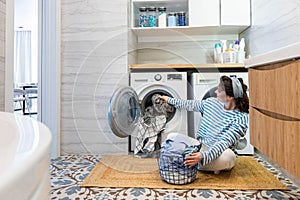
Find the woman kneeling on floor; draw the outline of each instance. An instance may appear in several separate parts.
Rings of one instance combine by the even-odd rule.
[[[247,87],[241,78],[222,76],[219,83],[218,88],[215,92],[217,97],[213,97],[203,100],[185,100],[173,98],[166,96],[160,96],[160,98],[177,108],[183,108],[189,111],[201,112],[203,117],[197,133],[196,134],[196,138],[202,145],[202,146],[199,152],[193,153],[185,157],[185,165],[191,167],[197,165],[198,170],[213,171],[217,174],[222,170],[230,170],[235,165],[236,159],[236,155],[234,152],[234,146],[236,146],[240,138],[245,136],[248,126],[249,101],[247,93]],[[171,137],[176,138],[176,134],[173,133]],[[190,138],[192,144],[193,138]]]

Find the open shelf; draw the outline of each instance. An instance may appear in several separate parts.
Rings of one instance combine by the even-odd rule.
[[[196,27],[182,26],[180,27],[167,27],[163,28],[159,27],[138,27],[132,28],[132,30],[135,34],[136,36],[141,37],[166,36],[183,36],[204,35],[215,35],[234,34],[238,34],[248,28],[248,26],[222,26],[202,27]]]

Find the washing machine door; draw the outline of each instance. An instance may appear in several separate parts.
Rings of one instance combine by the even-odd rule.
[[[126,137],[133,133],[140,116],[140,111],[138,103],[138,96],[133,88],[127,86],[123,86],[123,87],[118,88],[113,94],[110,100],[108,112],[108,119],[110,127],[114,134],[119,137]]]

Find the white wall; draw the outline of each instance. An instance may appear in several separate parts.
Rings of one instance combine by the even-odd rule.
[[[220,40],[227,40],[227,45],[234,44],[235,40],[239,39],[237,33],[233,34],[207,35],[185,35],[179,32],[178,35],[167,37],[169,36],[165,36],[161,37],[156,42],[155,37],[145,37],[139,38],[140,42],[138,44],[137,57],[137,61],[139,64],[152,63],[160,63],[183,64],[190,64],[213,63],[214,61],[214,46],[216,43],[220,43]],[[174,32],[171,34],[175,34]]]
[[[300,41],[300,1],[298,0],[256,0],[252,0],[252,26],[246,31],[241,36],[246,38],[246,49],[251,56],[253,56],[265,53],[274,49],[280,48]]]
[[[163,42],[144,42],[138,44],[138,63],[142,64],[149,63],[163,63],[182,64],[189,63],[187,64],[202,63],[214,63],[213,57],[214,53],[213,52],[215,43],[219,42],[219,40],[212,40],[206,39],[208,40],[196,41],[185,41]]]
[[[0,111],[4,111],[5,109],[5,28],[6,22],[5,24],[6,8],[6,1],[4,0],[0,0]]]

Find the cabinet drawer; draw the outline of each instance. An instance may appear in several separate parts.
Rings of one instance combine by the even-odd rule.
[[[297,61],[293,61],[275,64],[254,68],[249,68],[249,82],[250,104],[251,106],[266,110],[284,115],[291,117],[300,118],[300,108],[299,104],[300,92],[300,79],[299,81],[300,73],[300,60],[295,60]]]
[[[266,113],[263,111],[255,109],[250,106],[250,121],[249,119],[251,133],[250,136],[251,144],[253,145],[262,152],[285,169],[298,178],[300,178],[300,121],[298,120],[291,121],[283,119],[274,118],[271,113]]]

